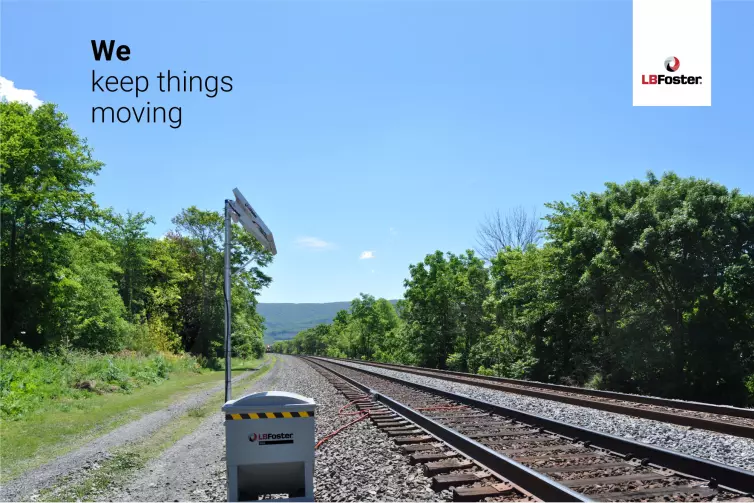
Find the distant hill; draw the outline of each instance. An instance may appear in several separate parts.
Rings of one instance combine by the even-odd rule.
[[[321,323],[331,323],[338,311],[350,309],[350,301],[345,302],[317,303],[261,303],[257,304],[257,310],[265,319],[266,329],[264,338],[265,344],[270,344],[278,340],[292,339],[298,332],[315,326]]]

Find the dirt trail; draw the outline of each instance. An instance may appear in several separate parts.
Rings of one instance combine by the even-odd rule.
[[[108,494],[97,496],[97,499],[115,501],[221,501],[226,499],[225,461],[224,416],[218,413],[208,418],[192,433],[182,438],[132,477],[126,487],[115,488]],[[274,389],[284,386],[280,377],[286,373],[282,370],[292,364],[289,358],[279,359],[270,371],[244,388],[234,391],[234,398],[253,392]]]
[[[224,389],[224,383],[218,385],[175,402],[160,410],[147,414],[136,420],[121,426],[69,453],[63,455],[45,464],[24,473],[0,487],[0,501],[11,501],[28,500],[41,490],[51,487],[63,477],[74,476],[78,472],[82,472],[107,458],[109,450],[140,439],[151,434],[176,416],[203,405],[214,394]],[[248,376],[252,372],[245,372],[233,378],[233,383]],[[275,374],[277,365],[275,365],[264,377]]]

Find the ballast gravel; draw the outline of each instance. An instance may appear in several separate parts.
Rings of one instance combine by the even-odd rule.
[[[346,429],[322,445],[315,453],[315,501],[448,501],[452,499],[451,492],[435,493],[430,487],[430,479],[424,476],[419,465],[412,466],[384,432],[379,431],[370,421],[365,420]],[[196,431],[180,440],[133,477],[128,485],[96,498],[101,500],[152,501],[227,501],[227,492],[224,456],[224,432],[220,410],[216,416],[208,419]],[[289,391],[313,398],[317,404],[316,415],[316,441],[352,420],[353,416],[338,416],[339,409],[349,401],[303,359],[277,354],[278,361],[270,372],[244,390],[236,390],[233,396],[264,390]]]
[[[438,495],[430,487],[430,479],[424,476],[419,465],[411,466],[406,456],[399,452],[398,448],[386,434],[378,429],[367,419],[351,426],[321,445],[315,453],[315,500],[323,501],[446,501],[451,499],[448,491]],[[322,375],[300,359],[283,356],[283,362],[290,367],[290,376],[286,381],[286,389],[314,398],[317,404],[316,415],[316,435],[317,441],[353,420],[353,416],[338,416],[339,410],[348,403],[347,399],[330,384]]]
[[[548,400],[482,388],[454,382],[350,362],[334,361],[356,368],[361,368],[380,374],[398,378],[438,389],[468,396],[472,398],[542,416],[559,421],[695,456],[754,471],[754,440],[676,425]]]

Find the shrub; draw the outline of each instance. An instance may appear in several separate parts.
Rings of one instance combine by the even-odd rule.
[[[752,375],[747,376],[744,382],[746,388],[748,392],[748,404],[754,403],[754,374],[750,374]]]
[[[192,356],[161,353],[146,355],[126,350],[115,354],[99,354],[61,347],[47,352],[34,352],[17,343],[10,347],[0,346],[0,418],[17,419],[32,412],[40,410],[61,399],[85,399],[94,393],[117,392],[129,392],[134,389],[168,379],[170,374],[178,372],[199,372],[202,368],[199,361]]]
[[[448,369],[454,371],[460,371],[464,370],[464,354],[456,352],[448,356],[446,363]]]
[[[347,358],[347,356],[341,349],[336,346],[328,346],[327,350],[326,351],[326,355],[327,357],[336,358]]]
[[[602,374],[598,372],[593,375],[585,384],[585,388],[594,389],[598,390],[603,388],[603,378]]]
[[[478,368],[477,373],[477,374],[485,376],[495,376],[495,372],[493,370],[482,365]]]

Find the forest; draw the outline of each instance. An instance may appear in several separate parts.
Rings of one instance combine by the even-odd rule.
[[[218,365],[223,343],[223,228],[222,201],[216,211],[187,206],[172,218],[172,230],[159,237],[150,237],[149,228],[156,220],[140,211],[121,214],[97,204],[92,189],[94,178],[105,165],[94,158],[92,148],[68,125],[66,116],[50,103],[35,108],[16,102],[1,102],[0,154],[2,174],[1,320],[3,360],[29,350],[53,355],[70,350],[107,354],[128,350],[144,354],[159,352],[171,354],[191,353],[207,366]],[[237,270],[251,260],[252,266],[234,274],[232,288],[233,338],[235,354],[243,358],[263,355],[263,320],[256,311],[256,295],[272,281],[260,269],[273,259],[247,232],[233,228],[232,266]],[[3,398],[10,390],[14,377],[3,371]]]
[[[569,202],[551,202],[542,220],[517,212],[482,223],[479,248],[458,254],[435,251],[408,268],[404,296],[396,303],[363,293],[329,322],[299,332],[293,339],[275,343],[276,351],[385,361],[671,397],[741,405],[754,403],[754,198],[708,180],[648,173],[646,179],[607,184],[601,193],[576,193]],[[223,318],[222,271],[223,218],[220,211],[187,206],[173,217],[171,230],[158,238],[149,235],[154,219],[141,211],[121,214],[97,204],[91,186],[104,164],[94,158],[92,148],[69,127],[66,116],[50,103],[34,109],[25,104],[1,102],[0,165],[2,177],[0,350],[3,362],[0,390],[5,405],[14,394],[30,392],[23,380],[29,366],[10,364],[40,354],[51,360],[70,350],[91,354],[191,354],[203,366],[218,367],[222,348]],[[272,259],[253,238],[239,228],[233,228],[233,348],[238,358],[261,356],[264,319],[257,313],[257,294],[272,281],[262,270]],[[150,363],[162,374],[163,359]]]
[[[436,251],[408,268],[404,297],[395,305],[363,293],[330,322],[300,332],[291,340],[274,343],[276,352],[316,355],[402,363],[438,368],[741,406],[754,403],[754,198],[710,181],[665,174],[659,177],[650,172],[644,180],[606,184],[603,193],[577,193],[570,202],[551,202],[543,219],[536,219],[519,212],[487,220],[480,229],[480,249],[459,254]]]

